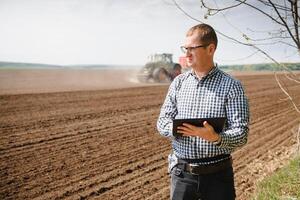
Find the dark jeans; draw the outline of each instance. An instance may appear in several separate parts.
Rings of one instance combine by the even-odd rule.
[[[233,171],[232,167],[226,169],[216,173],[211,174],[199,175],[194,175],[185,172],[178,168],[174,167],[171,173],[171,200],[235,200],[235,191],[234,184]]]

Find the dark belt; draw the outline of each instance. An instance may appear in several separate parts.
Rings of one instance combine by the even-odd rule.
[[[232,166],[232,159],[230,155],[228,158],[226,158],[223,160],[216,163],[209,164],[203,165],[197,165],[188,163],[185,161],[181,159],[179,159],[179,163],[177,164],[177,168],[181,169],[186,172],[196,175],[206,174],[215,173],[226,169]]]

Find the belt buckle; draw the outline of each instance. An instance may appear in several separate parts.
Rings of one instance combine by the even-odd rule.
[[[196,164],[189,164],[189,172],[194,175],[198,175],[200,174],[194,172],[197,171],[195,169],[199,166]]]

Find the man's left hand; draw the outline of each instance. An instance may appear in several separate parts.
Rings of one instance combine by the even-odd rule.
[[[210,142],[213,142],[218,140],[220,136],[215,132],[213,127],[206,121],[203,123],[203,127],[198,127],[187,123],[183,123],[183,126],[179,126],[177,129],[177,132],[183,134],[183,136],[197,136],[202,138]]]

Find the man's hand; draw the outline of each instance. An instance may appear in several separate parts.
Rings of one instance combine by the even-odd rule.
[[[177,132],[183,134],[183,136],[197,136],[210,142],[214,142],[218,140],[220,136],[215,132],[213,127],[206,121],[203,124],[204,127],[197,127],[193,125],[187,123],[183,123],[183,126],[179,126],[177,129]]]

